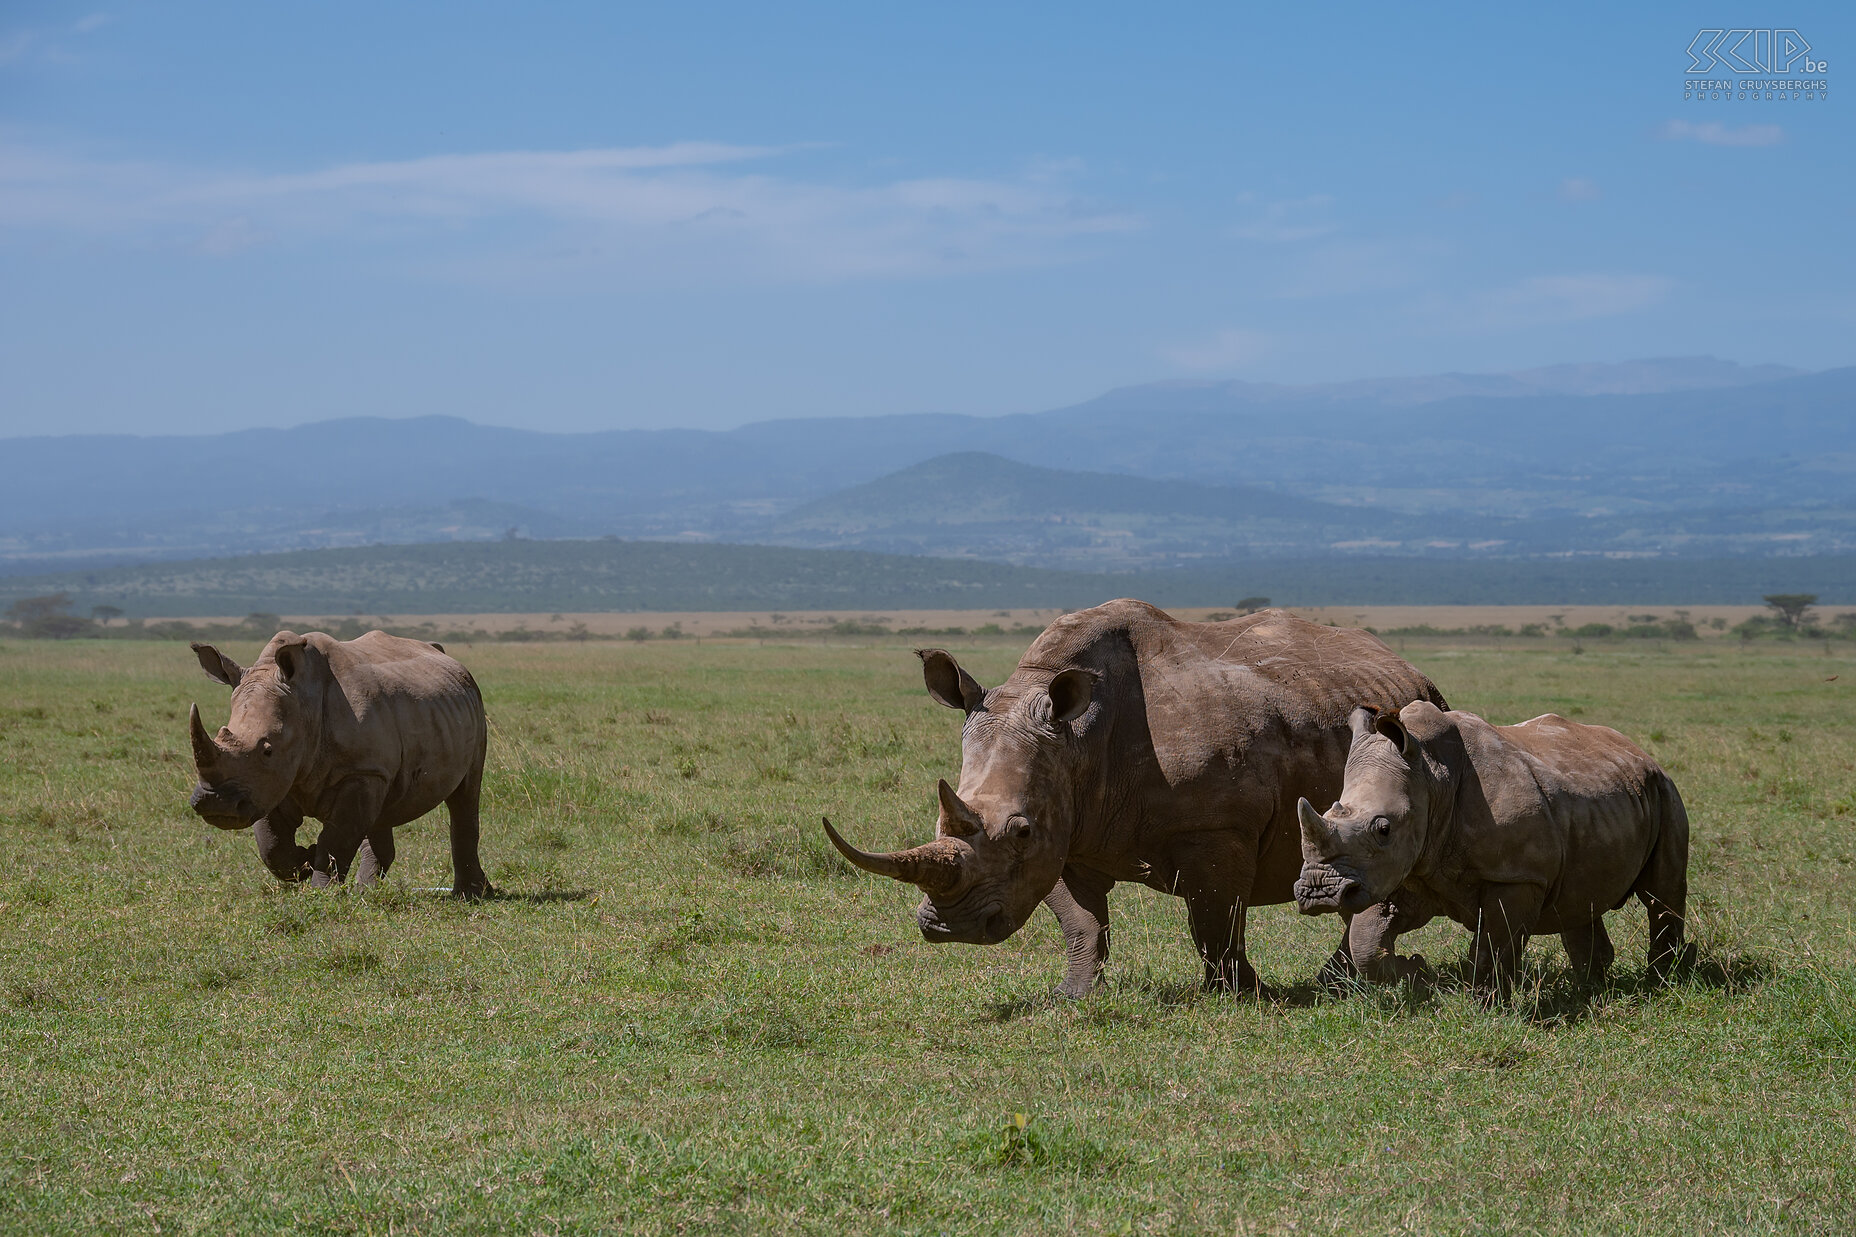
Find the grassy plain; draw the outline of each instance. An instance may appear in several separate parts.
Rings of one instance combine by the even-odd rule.
[[[483,684],[493,723],[484,838],[485,863],[505,897],[461,906],[426,891],[449,880],[441,816],[404,828],[392,877],[368,896],[280,888],[260,869],[248,835],[215,833],[187,812],[186,703],[221,717],[225,701],[180,644],[0,642],[0,1229],[17,1232],[1108,1232],[1850,1232],[1856,1206],[1856,659],[1845,646],[1697,643],[1490,648],[1406,641],[1455,704],[1509,722],[1552,709],[1625,729],[1668,764],[1695,819],[1692,916],[1701,964],[1666,991],[1642,986],[1643,913],[1634,903],[1611,917],[1622,966],[1607,988],[1576,987],[1555,941],[1535,942],[1525,996],[1486,1012],[1447,977],[1466,937],[1446,924],[1407,939],[1447,973],[1437,988],[1323,997],[1307,985],[1337,930],[1279,907],[1253,913],[1253,955],[1277,1000],[1201,995],[1180,902],[1126,887],[1111,895],[1116,946],[1107,990],[1079,1005],[1052,1000],[1060,941],[1048,914],[992,949],[926,946],[912,929],[913,891],[846,870],[817,832],[821,811],[871,847],[923,840],[931,826],[933,779],[957,770],[958,718],[928,701],[904,643],[483,645],[455,650]],[[977,644],[960,655],[986,683],[1008,671],[1024,642]]]

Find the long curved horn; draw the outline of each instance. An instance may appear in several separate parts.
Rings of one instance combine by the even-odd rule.
[[[1325,820],[1312,806],[1306,798],[1299,798],[1297,808],[1303,837],[1314,844],[1319,845],[1327,836],[1328,828]]]
[[[917,886],[930,895],[951,890],[958,882],[960,861],[971,849],[952,838],[939,838],[932,842],[903,851],[888,853],[864,852],[852,846],[841,837],[827,818],[822,818],[825,831],[834,846],[845,859],[860,869]]]
[[[221,755],[221,751],[216,742],[205,730],[200,719],[197,704],[192,704],[190,708],[190,734],[193,753],[196,767],[203,770],[212,767]]]

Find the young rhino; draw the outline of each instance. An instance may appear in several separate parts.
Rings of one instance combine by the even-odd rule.
[[[1402,971],[1391,951],[1395,937],[1442,913],[1474,931],[1473,972],[1478,985],[1508,992],[1529,935],[1559,933],[1576,972],[1600,977],[1615,957],[1602,917],[1635,893],[1647,908],[1650,923],[1649,970],[1661,980],[1683,949],[1689,826],[1680,794],[1657,763],[1618,732],[1548,714],[1514,726],[1493,726],[1479,717],[1421,701],[1405,706],[1395,718],[1361,707],[1350,718],[1353,734],[1340,801],[1325,816],[1301,799],[1303,867],[1294,892],[1303,913],[1336,911],[1350,918],[1356,959],[1371,978],[1393,978]],[[1383,902],[1397,906],[1396,917],[1358,913]]]
[[[384,874],[394,858],[393,827],[419,818],[443,803],[448,807],[455,896],[485,896],[492,892],[479,859],[479,802],[488,731],[482,698],[469,672],[437,645],[373,631],[346,643],[325,634],[278,632],[253,664],[243,668],[208,644],[191,646],[208,676],[233,688],[230,722],[215,735],[206,732],[195,705],[189,721],[198,781],[190,803],[196,813],[221,830],[253,828],[264,865],[281,880],[327,884],[344,879],[359,855],[356,883],[365,886]],[[295,834],[306,816],[320,819],[325,826],[313,850],[298,845]]]

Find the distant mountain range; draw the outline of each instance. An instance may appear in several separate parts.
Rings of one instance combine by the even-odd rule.
[[[612,536],[927,553],[1089,571],[1312,555],[1499,557],[1578,555],[1712,556],[1826,554],[1856,551],[1856,367],[1815,373],[1694,358],[1292,387],[1230,382],[1166,383],[1124,388],[1068,409],[994,418],[942,415],[767,421],[724,432],[674,430],[562,435],[480,426],[452,418],[354,419],[202,437],[63,436],[0,440],[0,572],[372,543]]]

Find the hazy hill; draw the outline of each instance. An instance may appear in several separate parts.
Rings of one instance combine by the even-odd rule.
[[[1370,554],[1497,558],[1573,552],[1643,555],[1831,554],[1856,552],[1856,502],[1769,509],[1638,510],[1619,515],[1507,519],[1450,512],[1416,515],[1371,506],[1325,503],[1269,490],[1039,468],[984,453],[956,452],[800,506],[772,522],[764,537],[780,544],[973,557],[1088,570],[1139,570],[1220,560]]]
[[[1041,468],[976,451],[943,455],[882,478],[797,507],[771,523],[767,538],[779,544],[854,547],[893,553],[948,554],[1085,569],[1136,569],[1210,558],[1283,556],[1295,553],[1328,553],[1366,543],[1385,549],[1468,522],[1447,517],[1428,521],[1372,509],[1311,501],[1256,487],[1233,487]]]
[[[729,432],[639,431],[562,435],[480,426],[449,418],[357,419],[205,437],[49,436],[0,441],[0,563],[5,570],[366,542],[494,538],[514,525],[533,538],[600,535],[750,541],[821,538],[798,508],[944,455],[977,451],[1040,468],[1274,492],[1280,512],[1252,512],[1241,547],[1361,540],[1321,504],[1391,509],[1413,518],[1396,539],[1467,543],[1464,519],[1566,519],[1567,543],[1527,542],[1542,552],[1581,547],[1589,519],[1702,511],[1781,531],[1792,542],[1674,539],[1675,553],[1817,549],[1838,543],[1814,514],[1856,493],[1856,368],[1793,376],[1704,358],[1291,388],[1239,383],[1169,383],[1122,389],[1069,409],[995,418],[935,415],[757,422]],[[1112,563],[1114,545],[1089,560],[1072,544],[1055,557],[1024,561]],[[1223,535],[1207,524],[1177,552],[1197,555]],[[1136,512],[1095,508],[1075,515],[1115,523]],[[897,547],[932,544],[898,526]],[[959,516],[949,501],[937,522],[985,523]],[[1395,518],[1382,513],[1362,517],[1382,528]]]
[[[1238,403],[1369,402],[1400,406],[1471,396],[1506,398],[1541,395],[1650,394],[1754,385],[1803,375],[1804,371],[1778,365],[1745,366],[1711,357],[1645,359],[1618,363],[1562,364],[1500,374],[1449,373],[1429,376],[1369,379],[1327,384],[1290,385],[1224,380],[1176,380],[1117,389],[1088,403],[1092,405],[1144,404],[1160,392],[1197,401],[1202,410],[1213,411]]]

